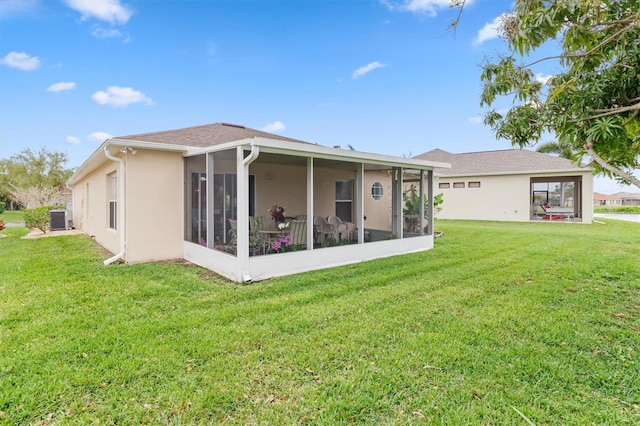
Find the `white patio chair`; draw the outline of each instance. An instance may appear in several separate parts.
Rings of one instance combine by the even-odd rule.
[[[317,243],[322,243],[326,237],[333,237],[334,231],[333,226],[328,223],[323,217],[319,216],[314,216],[314,233],[315,239]]]
[[[306,237],[307,223],[306,219],[304,220],[296,220],[298,219],[292,221],[289,228],[290,230],[289,235],[291,240],[291,244],[294,245],[306,246]]]
[[[334,230],[334,238],[338,241],[342,239],[351,240],[353,232],[355,228],[355,224],[348,222],[343,222],[340,218],[335,215],[328,216],[328,223],[333,226]]]

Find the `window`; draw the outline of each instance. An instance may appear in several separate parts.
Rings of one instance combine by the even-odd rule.
[[[465,188],[465,183],[463,182],[454,182],[453,184],[453,188]]]
[[[556,220],[580,220],[582,207],[581,197],[582,187],[582,180],[580,176],[557,176],[555,177],[532,177],[531,180],[530,198],[531,202],[531,219]]]
[[[383,187],[381,183],[377,182],[375,182],[372,186],[371,190],[371,194],[374,200],[378,200],[382,199],[383,193]]]
[[[353,189],[353,180],[344,179],[336,180],[336,204],[335,208],[336,214],[343,222],[352,222]]]
[[[481,186],[479,181],[470,181],[472,182],[468,182],[468,188],[480,188]]]
[[[439,183],[439,189],[446,189],[450,188],[450,183],[446,182],[441,182],[443,183]]]
[[[117,193],[118,195],[117,175],[115,171],[107,176],[108,198],[108,225],[110,229],[117,229]]]

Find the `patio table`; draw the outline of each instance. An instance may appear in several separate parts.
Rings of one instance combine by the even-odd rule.
[[[268,230],[258,230],[257,232],[263,236],[264,236],[266,240],[271,241],[269,242],[277,241],[279,237],[286,235],[289,233],[289,229],[275,230],[276,229],[272,230],[266,229]]]

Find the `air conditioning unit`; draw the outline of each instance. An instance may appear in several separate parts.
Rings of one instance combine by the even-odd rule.
[[[71,229],[71,216],[69,210],[50,210],[49,215],[50,220],[49,223],[49,228],[51,231]]]

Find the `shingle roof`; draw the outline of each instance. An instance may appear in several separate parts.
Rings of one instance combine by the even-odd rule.
[[[281,136],[258,130],[245,127],[240,125],[219,122],[210,124],[179,129],[139,134],[117,137],[114,139],[132,140],[146,142],[162,143],[195,147],[208,147],[225,143],[256,137],[258,137],[304,143],[310,143],[303,141]]]
[[[451,169],[437,169],[438,172],[444,175],[478,175],[548,171],[569,170],[574,169],[578,171],[583,169],[573,164],[570,160],[538,152],[519,149],[513,149],[455,154],[439,149],[435,149],[413,157],[419,159],[451,163]]]

